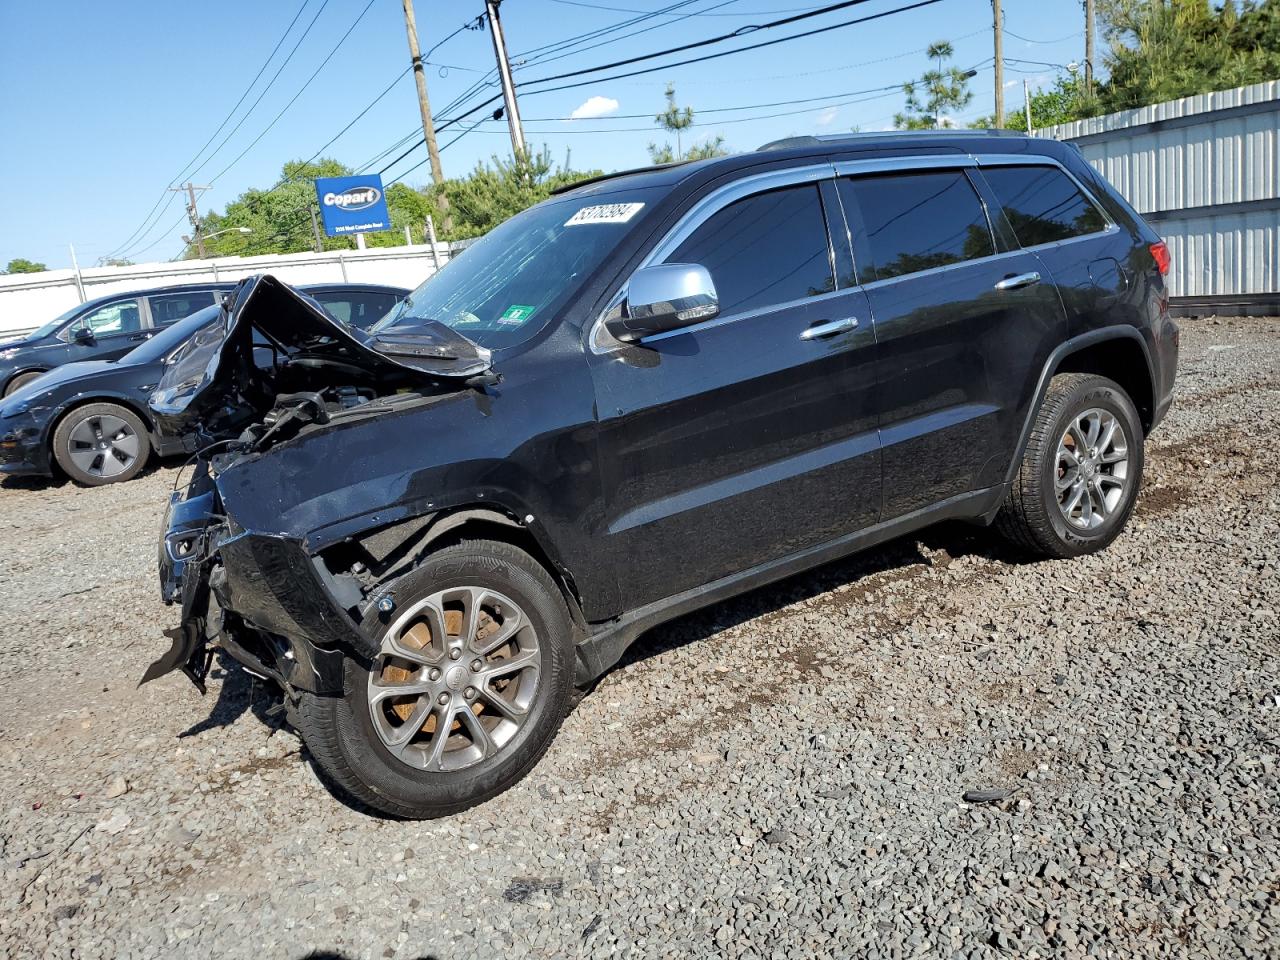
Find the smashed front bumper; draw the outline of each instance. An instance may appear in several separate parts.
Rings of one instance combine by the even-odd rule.
[[[242,530],[224,514],[214,481],[201,461],[188,488],[171,496],[159,549],[159,574],[162,600],[168,605],[181,604],[181,623],[165,633],[172,641],[171,649],[146,669],[143,684],[179,668],[203,691],[214,645],[221,648],[256,675],[275,681],[287,690],[303,690],[321,694],[342,692],[342,665],[346,655],[373,656],[378,649],[340,605],[331,588],[333,580],[320,560],[307,555],[300,542],[280,536]]]

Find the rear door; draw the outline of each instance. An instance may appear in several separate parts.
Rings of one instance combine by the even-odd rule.
[[[855,162],[838,164],[840,197],[851,224],[855,257],[874,320],[879,347],[877,396],[882,452],[885,520],[909,514],[941,501],[1001,482],[1011,461],[1027,407],[1048,352],[1064,337],[1065,321],[1058,295],[1035,255],[1020,250],[1003,232],[994,232],[985,205],[970,175],[972,160],[940,161],[925,168],[883,172],[883,165]]]
[[[649,262],[699,263],[709,270],[721,301],[718,318],[648,338],[636,346],[594,348],[590,356],[600,424],[599,442],[610,535],[625,607],[632,608],[814,546],[876,521],[880,504],[880,468],[874,404],[874,334],[863,295],[844,271],[840,281],[819,181],[831,178],[829,164],[742,179],[705,194],[659,246]]]
[[[1135,248],[1146,250],[1134,237],[1114,224],[1076,179],[1050,158],[1012,157],[980,160],[981,170],[995,203],[1000,206],[1011,229],[1022,247],[1035,253],[1054,278],[1063,299],[1072,336],[1118,322],[1143,323],[1144,298],[1133,282],[1135,268],[1129,262]]]
[[[163,328],[215,303],[215,292],[211,290],[186,290],[169,293],[152,295],[147,298],[152,328]]]

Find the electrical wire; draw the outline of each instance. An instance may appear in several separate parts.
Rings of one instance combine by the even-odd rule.
[[[146,227],[167,195],[170,200],[170,207],[173,197],[167,189],[183,178],[188,168],[196,161],[217,135],[226,125],[247,97],[281,47],[308,4],[311,0],[303,0],[303,2],[250,83],[224,119],[192,158],[184,164],[179,174],[173,177],[140,226],[122,243],[103,259],[108,259],[121,249],[127,247]]]

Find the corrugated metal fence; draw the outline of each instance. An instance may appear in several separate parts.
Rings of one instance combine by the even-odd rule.
[[[1171,296],[1185,298],[1183,306],[1234,312],[1275,312],[1280,302],[1280,80],[1181,99],[1040,130],[1037,135],[1071,142],[1165,238],[1172,252]]]

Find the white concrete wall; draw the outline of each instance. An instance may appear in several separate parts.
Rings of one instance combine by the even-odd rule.
[[[326,282],[368,282],[415,288],[435,271],[431,247],[420,245],[350,251],[269,255],[245,258],[232,257],[85,269],[81,273],[84,299],[172,284],[237,280],[256,273],[269,273],[291,284]],[[0,277],[0,335],[34,329],[82,301],[73,270],[68,269]],[[441,265],[449,258],[448,244],[436,245]]]

